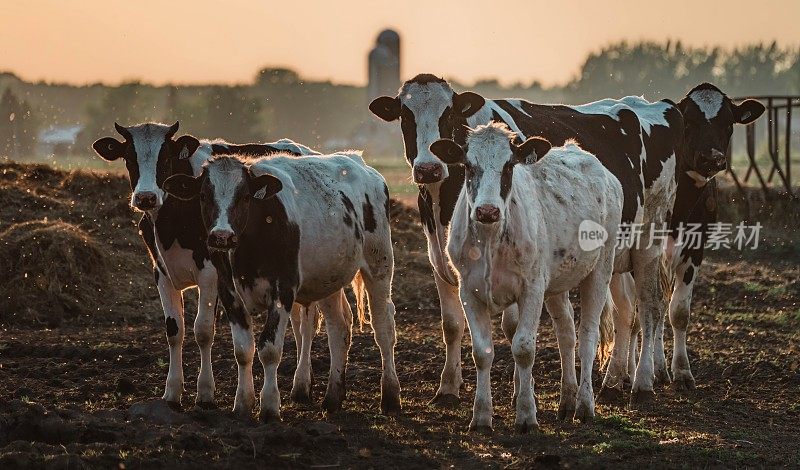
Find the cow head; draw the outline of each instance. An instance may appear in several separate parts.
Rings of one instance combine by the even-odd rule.
[[[130,206],[139,211],[157,210],[163,203],[165,193],[162,188],[163,183],[174,171],[174,167],[179,157],[187,158],[195,152],[200,144],[197,139],[189,135],[182,136],[177,139],[172,139],[180,126],[178,122],[171,126],[155,123],[147,123],[129,127],[124,127],[115,123],[116,130],[124,139],[123,143],[113,137],[105,137],[94,142],[93,147],[97,154],[106,160],[111,161],[124,158],[132,190]]]
[[[212,250],[229,250],[235,248],[241,235],[246,228],[251,201],[262,188],[264,193],[262,200],[272,197],[282,189],[282,181],[270,174],[254,176],[244,161],[228,154],[214,157],[204,164],[202,173],[198,176],[180,174],[172,176],[165,181],[164,188],[169,194],[183,200],[199,197],[202,217],[207,233],[207,245]]]
[[[702,183],[727,167],[726,156],[734,124],[748,124],[755,121],[766,109],[759,101],[748,99],[737,105],[714,85],[704,82],[690,91],[677,105],[684,118],[684,143],[687,173],[699,183]]]
[[[515,134],[503,123],[492,123],[480,126],[468,133],[466,152],[452,140],[442,139],[431,145],[431,152],[448,164],[460,164],[465,167],[466,177],[465,185],[471,221],[483,224],[494,224],[503,221],[507,208],[507,201],[511,188],[514,168],[518,165],[531,164],[546,154],[551,148],[550,142],[540,137],[531,137],[520,145],[514,143]]]
[[[484,106],[485,100],[480,95],[470,92],[456,93],[445,80],[429,74],[421,74],[403,84],[397,96],[393,97],[385,96],[377,98],[368,105],[371,111],[385,121],[394,121],[400,119],[404,142],[406,157],[412,168],[412,177],[417,184],[429,184],[441,182],[449,176],[447,166],[429,150],[432,143],[441,138],[463,140],[463,133],[459,139],[456,134],[465,132],[466,120]]]

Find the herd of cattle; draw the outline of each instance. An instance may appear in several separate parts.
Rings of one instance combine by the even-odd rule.
[[[369,109],[384,121],[400,121],[407,158],[419,189],[418,204],[441,306],[445,361],[434,404],[457,403],[462,382],[461,345],[466,318],[478,377],[470,429],[492,428],[491,366],[494,359],[491,317],[502,312],[502,327],[514,357],[515,426],[521,433],[538,427],[532,375],[537,332],[543,304],[553,323],[561,358],[562,378],[558,416],[562,419],[592,419],[596,407],[591,375],[597,352],[613,345],[598,401],[618,402],[629,385],[632,407],[654,400],[654,383],[670,383],[681,390],[695,387],[685,346],[692,291],[703,257],[703,247],[684,247],[678,228],[683,223],[701,223],[704,230],[716,217],[714,176],[724,169],[733,124],[749,124],[765,111],[754,99],[736,104],[711,83],[698,85],[676,104],[668,99],[652,103],[638,97],[607,99],[580,106],[542,105],[516,99],[489,100],[471,92],[458,93],[444,80],[425,73],[405,82],[396,96],[375,98]],[[180,407],[183,382],[182,348],[185,334],[182,290],[198,286],[199,300],[194,332],[201,356],[196,405],[213,407],[215,390],[211,356],[218,302],[222,305],[231,327],[238,374],[234,413],[250,417],[256,404],[252,370],[256,350],[265,372],[259,399],[262,420],[280,418],[277,371],[289,322],[297,342],[298,360],[291,395],[293,401],[311,400],[311,345],[321,313],[325,322],[330,351],[330,374],[323,407],[331,413],[341,408],[345,395],[345,373],[354,317],[343,288],[353,286],[359,321],[370,323],[382,357],[381,410],[389,415],[401,411],[400,388],[393,357],[396,337],[391,289],[394,267],[389,216],[389,192],[383,177],[352,150],[325,156],[285,138],[274,143],[238,145],[177,135],[178,122],[171,126],[153,123],[116,128],[124,141],[108,136],[95,141],[94,149],[104,160],[124,159],[132,188],[130,205],[145,214],[138,225],[153,262],[155,280],[163,306],[170,361],[163,399]],[[629,227],[639,225],[645,239],[662,226],[671,230],[664,243],[620,244],[614,240],[633,236]],[[575,316],[568,296],[571,289],[579,289],[581,306],[578,336],[580,383],[575,374]],[[579,240],[586,220],[606,233],[605,242],[588,249]],[[667,308],[675,342],[669,375],[663,343],[664,316]],[[255,317],[264,319],[257,339]]]

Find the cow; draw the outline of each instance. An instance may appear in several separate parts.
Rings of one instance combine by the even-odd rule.
[[[194,287],[199,289],[198,310],[194,325],[195,339],[200,350],[201,362],[197,385],[196,404],[201,407],[213,407],[215,388],[211,357],[211,349],[215,332],[215,310],[217,303],[217,272],[211,261],[211,254],[206,246],[199,202],[169,198],[163,188],[164,180],[175,174],[199,174],[203,162],[216,153],[246,153],[264,155],[277,152],[291,152],[299,155],[317,153],[286,138],[274,143],[237,145],[220,140],[201,141],[190,135],[174,138],[179,126],[178,122],[170,126],[152,122],[126,127],[115,123],[115,129],[125,139],[121,141],[114,137],[103,137],[94,142],[93,148],[99,156],[108,161],[124,159],[131,186],[130,207],[143,214],[138,227],[152,261],[154,275],[164,313],[170,361],[163,399],[175,408],[180,408],[183,383],[182,349],[185,329],[184,323],[183,290]]]
[[[249,416],[256,402],[251,368],[256,348],[264,369],[265,380],[260,395],[259,417],[263,421],[280,420],[280,396],[277,383],[277,368],[281,358],[286,325],[294,302],[305,307],[320,300],[330,308],[347,303],[340,295],[342,288],[351,283],[359,299],[366,293],[374,335],[382,356],[381,411],[389,415],[400,411],[400,387],[395,368],[394,349],[396,338],[391,288],[394,265],[388,213],[389,197],[384,178],[366,164],[358,153],[296,158],[285,154],[250,160],[222,154],[206,162],[200,176],[176,175],[165,181],[165,189],[174,196],[188,200],[199,196],[208,247],[225,253],[219,285],[220,298],[232,324],[232,333],[239,374],[234,410],[236,414]],[[330,381],[324,402],[326,408],[337,408],[344,396],[344,381],[349,332],[338,330],[328,330],[329,337],[340,338],[338,348],[331,344],[331,372],[336,368],[340,375]],[[265,320],[259,336],[255,340],[253,316],[263,313]],[[359,316],[363,318],[363,299],[359,301]]]
[[[547,140],[532,136],[520,145],[514,143],[516,136],[505,124],[491,123],[470,131],[466,141],[466,152],[451,139],[442,139],[431,144],[431,152],[448,165],[460,164],[465,168],[466,180],[455,205],[447,248],[449,257],[458,275],[461,301],[465,307],[477,372],[477,383],[470,429],[492,429],[492,407],[490,371],[494,356],[491,317],[514,303],[518,306],[517,326],[511,341],[517,379],[514,385],[516,412],[515,428],[522,433],[538,428],[532,376],[537,331],[544,303],[565,336],[559,339],[563,366],[560,410],[571,409],[577,418],[586,420],[594,417],[594,398],[592,388],[592,369],[598,344],[601,312],[610,301],[607,288],[614,268],[615,242],[622,215],[623,193],[620,181],[592,155],[570,141],[562,148],[552,148]],[[578,386],[575,369],[575,328],[568,290],[579,287],[581,297],[580,343],[581,380]],[[581,240],[582,230],[589,231],[586,226],[604,236],[595,240]]]
[[[421,74],[404,83],[395,97],[381,96],[370,103],[370,110],[384,121],[401,121],[406,156],[412,168],[412,175],[419,188],[418,204],[440,299],[446,357],[439,387],[433,400],[437,404],[457,403],[461,382],[461,341],[464,329],[464,312],[458,297],[458,283],[446,260],[444,249],[455,204],[465,179],[462,167],[447,167],[429,148],[439,138],[450,138],[460,145],[466,144],[466,128],[493,121],[506,123],[519,139],[540,135],[556,146],[563,146],[567,140],[575,140],[583,149],[597,157],[620,181],[624,195],[622,222],[626,227],[641,226],[640,237],[646,242],[621,251],[615,261],[615,273],[633,272],[636,278],[636,297],[640,306],[639,315],[644,328],[643,345],[644,351],[638,364],[630,399],[632,405],[641,406],[652,401],[654,377],[653,356],[657,318],[666,309],[658,274],[662,240],[652,235],[654,230],[665,225],[675,198],[675,169],[681,157],[683,118],[674,103],[667,101],[651,103],[639,97],[627,97],[620,100],[607,99],[579,106],[543,105],[517,99],[487,100],[473,92],[456,93],[445,80],[429,74]],[[503,314],[503,330],[510,342],[514,338],[516,306],[512,304]],[[619,232],[627,241],[636,238],[633,230],[624,228]],[[561,337],[558,322],[553,322],[557,337]]]
[[[708,237],[709,225],[717,221],[715,176],[726,169],[728,148],[734,124],[751,124],[763,114],[765,107],[756,100],[748,99],[739,104],[735,103],[713,84],[703,83],[692,89],[676,104],[683,117],[683,163],[677,167],[677,186],[676,199],[670,220],[669,235],[665,248],[663,268],[669,301],[668,314],[673,331],[674,344],[671,365],[671,378],[667,366],[663,341],[664,315],[659,320],[655,350],[655,371],[657,380],[664,384],[670,384],[677,392],[695,389],[695,380],[691,372],[686,343],[693,289],[704,255],[704,246]],[[621,392],[622,385],[619,378],[631,375],[630,364],[635,353],[637,329],[630,327],[634,309],[630,302],[616,306],[621,318],[615,318],[617,333],[604,384],[604,391],[613,386]],[[627,280],[616,287],[623,291],[622,296],[630,296],[632,280]],[[691,239],[688,230],[693,230],[699,237],[699,243]]]

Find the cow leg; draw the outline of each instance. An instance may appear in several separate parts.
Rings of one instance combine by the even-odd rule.
[[[291,311],[290,322],[293,335],[295,339],[296,349],[297,365],[293,382],[292,395],[294,395],[295,388],[297,387],[299,365],[301,360],[302,354],[303,337],[302,332],[302,322],[303,308],[299,304],[295,303]]]
[[[655,395],[653,390],[654,378],[654,347],[657,323],[659,316],[664,314],[664,301],[661,290],[660,271],[661,260],[659,256],[645,256],[643,251],[641,256],[633,257],[638,301],[638,316],[642,329],[642,342],[641,351],[631,393],[631,406],[636,407],[645,405],[654,400]]]
[[[688,355],[686,341],[690,315],[690,308],[694,284],[699,268],[692,265],[689,259],[678,267],[676,271],[675,287],[669,308],[670,322],[673,328],[674,342],[672,365],[673,380],[672,387],[679,391],[693,390],[695,386],[695,381],[691,371]]]
[[[628,366],[628,374],[625,383],[626,387],[631,388],[635,374],[639,358],[638,349],[641,338],[641,328],[638,321],[638,316],[634,314],[634,320],[629,341]]]
[[[518,305],[513,305],[504,310],[502,315],[501,324],[504,335],[511,346],[515,334],[519,318]],[[512,407],[516,408],[516,401],[519,390],[519,379],[516,368],[515,366],[513,375],[514,383],[514,391],[512,399]]]
[[[255,394],[252,370],[253,361],[255,353],[255,344],[252,318],[244,306],[241,299],[234,289],[226,260],[223,264],[218,265],[218,281],[218,291],[219,297],[228,318],[231,329],[234,354],[237,364],[237,386],[233,409],[234,414],[242,418],[250,418],[255,404]]]
[[[184,380],[182,358],[182,349],[185,333],[183,299],[181,291],[175,288],[169,279],[164,273],[158,272],[157,285],[165,317],[166,336],[169,348],[169,367],[163,399],[176,408],[180,408]]]
[[[600,322],[602,312],[606,304],[609,293],[609,281],[612,276],[613,264],[613,247],[607,250],[607,256],[599,261],[594,270],[580,283],[581,314],[579,332],[579,355],[581,366],[581,378],[578,391],[575,417],[583,422],[594,419],[595,414],[595,406],[592,382],[592,372],[600,339]]]
[[[491,313],[487,306],[470,292],[462,290],[461,295],[465,303],[465,311],[472,343],[473,358],[477,371],[475,394],[473,406],[473,415],[468,430],[492,431],[492,415],[493,411],[490,374],[494,356],[494,347],[492,339]],[[518,325],[515,337],[520,333]],[[520,401],[518,396],[517,409],[520,405]]]
[[[460,388],[462,384],[461,351],[461,344],[465,328],[464,311],[458,293],[458,287],[451,285],[434,273],[435,281],[440,301],[443,336],[446,350],[444,367],[442,372],[439,387],[431,403],[441,406],[451,406],[459,402]]]
[[[217,318],[217,271],[208,260],[197,276],[198,297],[197,302],[197,316],[194,321],[194,339],[200,351],[200,372],[197,377],[197,397],[194,404],[202,408],[215,408],[214,399],[214,393],[216,389],[214,382],[214,373],[211,360],[211,347],[214,343],[214,336]]]
[[[381,400],[381,413],[388,415],[396,415],[401,411],[400,386],[395,367],[394,350],[396,343],[396,332],[394,316],[395,308],[391,298],[391,288],[392,272],[379,269],[372,269],[372,273],[362,269],[361,273],[368,297],[370,314],[375,341],[379,348],[382,359]]]
[[[574,313],[569,297],[569,291],[560,294],[552,295],[544,301],[552,321],[558,344],[561,362],[561,385],[558,415],[558,419],[571,421],[574,415],[578,388],[575,363],[575,353],[576,339]]]
[[[216,311],[217,301],[217,270],[207,261],[205,267],[199,272],[198,279],[199,296],[198,301],[198,310],[194,325],[195,340],[199,348],[201,361],[197,384],[196,405],[202,408],[215,408],[214,398],[215,390],[215,383],[213,373],[211,351],[215,334]]]
[[[630,355],[633,324],[635,320],[635,286],[633,278],[629,273],[613,275],[609,286],[615,307],[614,312],[614,325],[615,329],[614,346],[608,363],[601,390],[598,396],[598,402],[606,404],[623,402],[625,379],[629,380],[629,362],[636,360]]]
[[[654,368],[655,384],[662,385],[668,385],[671,381],[667,367],[665,355],[664,335],[665,319],[665,314],[660,314],[656,320],[656,327],[654,347]]]
[[[517,432],[524,433],[538,429],[537,413],[535,400],[534,383],[532,376],[532,369],[535,358],[536,346],[536,340],[544,297],[544,291],[540,283],[526,286],[526,290],[519,302],[519,320],[512,344],[512,353],[514,357],[516,374],[519,378],[519,394],[517,398],[515,428]]]
[[[292,309],[292,318],[300,317],[300,339],[298,340],[298,354],[296,371],[295,372],[291,394],[292,401],[296,403],[310,403],[312,399],[313,375],[311,360],[311,352],[313,341],[316,331],[319,312],[315,303],[307,307],[301,306],[295,303]],[[295,310],[300,311],[295,315]]]
[[[345,379],[348,355],[352,336],[353,315],[343,289],[336,293],[320,302],[320,306],[323,310],[330,353],[330,365],[328,385],[323,403],[323,408],[330,413],[340,410],[346,395]]]
[[[280,408],[281,402],[277,379],[277,371],[282,355],[286,329],[288,325],[292,305],[281,305],[280,307],[276,306],[267,311],[265,322],[258,341],[258,354],[264,370],[264,383],[260,395],[260,410],[259,417],[262,422],[280,421]]]

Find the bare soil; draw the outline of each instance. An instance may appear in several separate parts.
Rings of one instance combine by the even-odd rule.
[[[127,208],[127,182],[119,176],[82,172],[65,173],[44,167],[0,162],[0,233],[15,224],[45,219],[73,225],[109,259],[106,267],[86,283],[101,292],[93,305],[42,307],[0,311],[0,468],[154,468],[239,467],[243,468],[348,467],[402,468],[569,467],[751,467],[800,466],[800,252],[795,245],[767,246],[753,254],[719,253],[704,264],[695,296],[689,347],[698,389],[682,394],[660,387],[653,409],[632,412],[624,406],[599,406],[593,423],[563,423],[556,420],[560,368],[555,339],[548,321],[543,321],[534,372],[541,429],[530,435],[515,435],[511,404],[513,360],[498,323],[495,334],[497,347],[493,375],[495,429],[492,435],[467,433],[475,380],[467,333],[463,346],[464,380],[461,405],[444,410],[430,405],[443,361],[439,313],[425,243],[415,210],[397,203],[392,210],[397,266],[394,297],[397,305],[397,365],[402,388],[403,415],[392,419],[379,414],[380,355],[370,333],[355,331],[346,379],[349,388],[344,411],[328,416],[318,406],[327,380],[328,353],[324,330],[316,337],[313,348],[315,405],[294,405],[288,397],[297,356],[293,339],[288,333],[279,381],[283,398],[283,423],[266,425],[234,419],[230,413],[237,378],[229,327],[221,316],[213,351],[218,410],[193,409],[199,355],[191,334],[196,294],[187,291],[184,411],[173,411],[161,402],[168,358],[162,314],[145,249],[134,226],[139,217]],[[257,387],[262,380],[260,367],[254,367]]]

